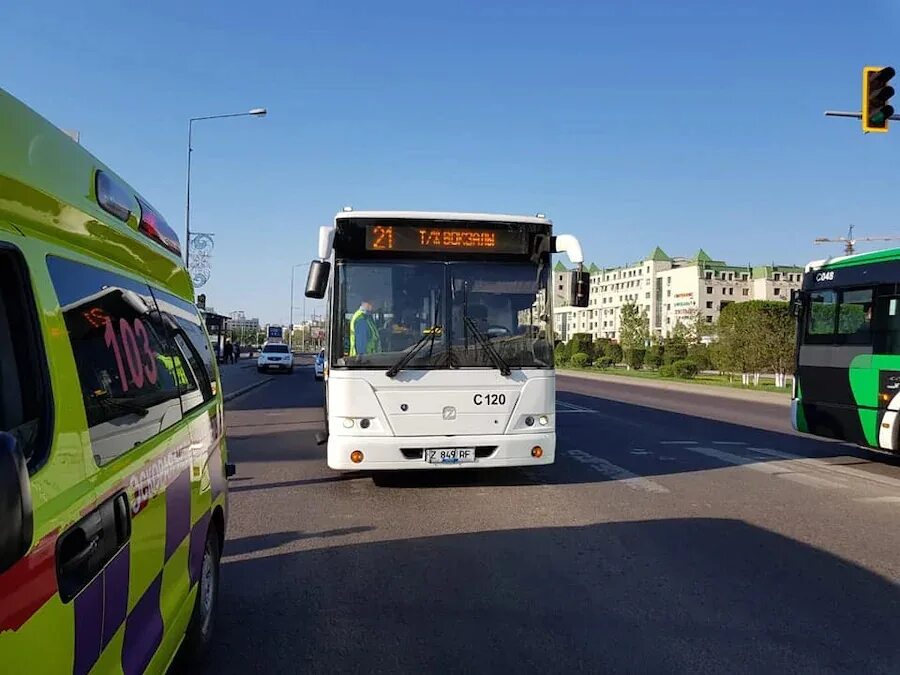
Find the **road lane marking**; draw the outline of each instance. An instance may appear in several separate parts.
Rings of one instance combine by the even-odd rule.
[[[844,476],[865,480],[894,488],[900,489],[900,480],[837,464],[833,464],[818,458],[811,458],[766,448],[755,447],[751,449],[762,454],[798,463],[802,465],[809,466],[827,472],[840,474]]]
[[[853,501],[864,503],[900,503],[900,496],[882,496],[878,497],[860,498],[856,499]]]
[[[660,444],[665,445],[695,445],[698,441],[688,440],[670,440],[668,441],[660,441]]]
[[[743,446],[747,444],[745,442],[725,441],[712,441],[711,443],[715,445],[722,445]]]
[[[666,494],[670,491],[660,484],[647,478],[638,475],[609,461],[586,452],[578,450],[570,450],[566,453],[572,458],[581,463],[586,464],[609,479],[623,484],[633,490],[657,494]]]
[[[743,467],[762,473],[773,476],[818,489],[823,488],[846,489],[846,485],[808,474],[802,474],[793,469],[787,463],[775,461],[763,461],[738,455],[714,448],[698,447],[691,447],[687,450],[711,457],[732,465]]]
[[[577,412],[584,413],[597,413],[598,411],[564,401],[556,400],[556,410],[557,414],[562,413],[573,413]]]
[[[812,487],[821,488],[847,489],[847,485],[813,475],[795,472],[784,466],[786,472],[781,474],[776,474],[778,477],[800,484]]]
[[[632,455],[652,455],[653,453],[641,448],[635,448],[630,451],[631,456]]]

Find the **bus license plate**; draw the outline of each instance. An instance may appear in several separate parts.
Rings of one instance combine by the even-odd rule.
[[[446,448],[442,449],[425,449],[427,462],[437,464],[455,464],[471,462],[475,461],[475,448]]]

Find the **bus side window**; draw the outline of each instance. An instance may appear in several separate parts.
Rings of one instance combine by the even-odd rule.
[[[841,337],[841,342],[847,344],[871,344],[871,327],[873,312],[873,288],[842,290],[837,325],[837,332]]]
[[[878,354],[900,354],[900,296],[880,296],[876,304],[874,323],[874,352]]]
[[[819,336],[827,336],[829,343],[834,332],[834,324],[836,313],[836,293],[832,290],[823,290],[810,293],[806,332],[808,337]]]

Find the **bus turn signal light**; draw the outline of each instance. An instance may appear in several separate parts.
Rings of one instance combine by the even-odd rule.
[[[362,452],[358,450],[355,450],[350,453],[350,459],[354,464],[358,464],[362,462],[364,458],[364,456]]]
[[[535,446],[531,449],[531,453],[532,457],[537,458],[541,458],[543,454],[543,449],[539,446]]]

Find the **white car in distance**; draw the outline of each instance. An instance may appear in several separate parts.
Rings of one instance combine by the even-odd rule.
[[[293,359],[293,355],[288,345],[284,344],[265,344],[257,360],[257,371],[262,372],[269,370],[285,370],[292,374],[294,368]]]

